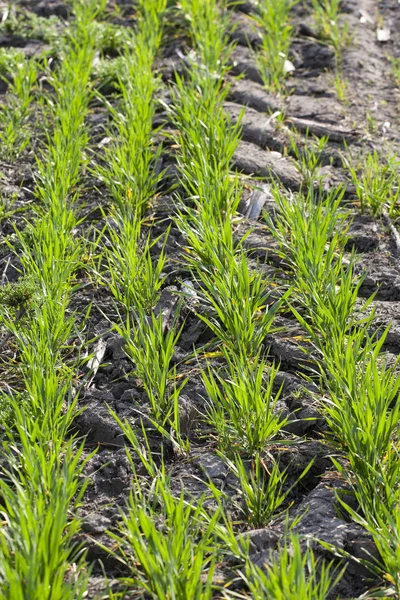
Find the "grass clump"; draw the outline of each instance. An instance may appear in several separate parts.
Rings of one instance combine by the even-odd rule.
[[[278,370],[273,366],[268,365],[258,356],[252,360],[244,361],[244,357],[230,352],[225,352],[224,357],[228,366],[217,374],[210,368],[202,373],[202,378],[209,401],[207,417],[217,432],[218,436],[218,444],[221,450],[230,453],[236,448],[244,451],[250,455],[264,451],[269,443],[276,440],[281,429],[287,421],[286,417],[280,416],[275,409],[280,393],[272,391]]]
[[[38,66],[35,60],[31,59],[27,59],[22,55],[15,54],[12,73],[7,66],[7,75],[11,75],[11,79],[4,77],[2,79],[8,83],[8,90],[6,95],[4,104],[0,112],[0,140],[3,158],[7,160],[14,161],[28,148],[31,138],[31,109],[34,98],[34,87],[38,73]],[[6,59],[6,55],[2,58]]]
[[[267,284],[262,272],[250,269],[245,253],[235,257],[230,256],[226,253],[223,261],[215,254],[212,267],[199,269],[195,275],[200,285],[199,297],[203,307],[198,313],[201,320],[206,323],[213,333],[218,341],[231,351],[232,355],[237,354],[243,361],[258,356],[268,333],[274,331],[273,323],[274,318],[282,303],[282,299],[277,300],[273,293],[267,290]]]
[[[290,145],[291,152],[295,158],[295,166],[303,178],[303,187],[307,190],[313,187],[314,183],[320,179],[319,174],[319,170],[322,164],[323,154],[326,147],[329,141],[329,137],[324,136],[318,139],[315,135],[311,140],[307,130],[303,147],[299,147],[297,142],[299,138],[296,134],[291,134]]]
[[[292,289],[293,303],[298,302],[310,320],[322,319],[325,324],[317,329],[326,333],[327,338],[332,332],[332,327],[336,326],[336,320],[331,321],[324,308],[331,302],[336,307],[341,298],[337,291],[337,283],[342,280],[342,268],[341,257],[347,238],[346,212],[338,210],[345,190],[331,191],[321,202],[311,186],[306,193],[301,192],[295,196],[287,196],[281,193],[277,187],[272,192],[277,203],[278,211],[275,216],[265,215],[267,225],[278,243],[278,252],[282,260],[294,278]],[[337,310],[334,317],[339,319],[339,327],[344,323]],[[346,306],[348,288],[343,302]]]
[[[351,36],[349,32],[349,26],[347,21],[341,22],[341,16],[342,0],[312,0],[313,17],[318,31],[319,36],[331,43],[335,51],[337,60],[340,60],[343,49],[348,46],[351,40]]]
[[[400,182],[398,170],[399,162],[397,158],[392,152],[383,158],[376,149],[363,158],[362,165],[357,163],[350,158],[344,157],[344,163],[349,172],[360,206],[361,212],[370,212],[374,217],[379,216],[386,212],[390,217],[398,216],[400,208]]]
[[[344,574],[345,568],[341,569],[334,566],[333,561],[329,563],[317,559],[312,549],[308,545],[305,551],[302,551],[300,537],[291,533],[275,554],[271,553],[270,558],[262,569],[248,561],[245,570],[239,574],[247,585],[253,600],[263,600],[268,597],[277,600],[296,600],[300,598],[307,600],[325,600]],[[243,598],[249,598],[246,594]]]
[[[145,233],[146,221],[141,219],[136,216],[125,218],[117,213],[110,226],[105,229],[104,234],[108,239],[108,245],[104,253],[100,255],[100,264],[97,271],[99,279],[103,284],[107,285],[119,305],[127,315],[132,315],[137,310],[150,311],[157,303],[165,277],[163,271],[166,261],[166,255],[163,247],[157,259],[153,257],[152,250],[160,239],[151,240],[151,232]],[[107,264],[107,276],[103,270],[101,264],[105,257]],[[168,236],[168,231],[163,236],[165,241]]]
[[[191,598],[200,600],[212,598],[214,589],[213,578],[219,546],[214,531],[220,516],[218,510],[212,515],[206,509],[204,496],[195,502],[190,499],[186,499],[183,490],[175,496],[171,490],[163,459],[156,461],[150,450],[146,433],[143,448],[129,423],[119,422],[133,449],[133,456],[127,449],[127,454],[133,474],[133,487],[126,508],[122,513],[117,531],[109,534],[117,549],[111,551],[133,574],[120,580],[129,588],[133,586],[149,594],[152,598],[185,600]],[[150,486],[144,476],[140,476],[134,462],[134,458],[138,459],[144,469],[145,474],[151,477],[152,483]]]
[[[364,507],[369,503],[368,513],[375,512],[374,503],[382,503],[389,508],[394,508],[394,500],[393,491],[398,484],[399,466],[397,453],[393,451],[396,444],[400,405],[399,400],[400,376],[396,374],[394,367],[387,364],[381,354],[387,331],[382,334],[378,341],[368,335],[366,328],[361,328],[348,336],[348,341],[343,354],[343,347],[324,355],[325,383],[330,395],[325,404],[325,411],[331,429],[344,445],[351,469],[350,479],[355,478],[353,482],[362,493]],[[366,380],[369,385],[362,385]]]
[[[260,35],[261,43],[259,48],[254,53],[255,58],[260,75],[267,90],[278,92],[284,91],[284,81],[288,74],[294,69],[288,58],[292,38],[293,28],[290,23],[290,11],[298,2],[298,0],[258,0],[255,3],[255,10],[251,16],[256,25]]]
[[[294,484],[287,486],[288,468],[281,470],[278,462],[270,457],[263,458],[258,452],[251,460],[244,460],[237,452],[231,460],[221,454],[222,458],[229,467],[231,472],[237,477],[241,500],[234,502],[234,506],[244,518],[247,524],[255,528],[264,527],[274,519],[280,518],[285,512],[284,506],[288,504],[288,496],[311,468],[313,461],[306,467]]]
[[[175,322],[165,333],[162,313],[156,316],[153,312],[149,318],[144,312],[137,312],[135,320],[128,321],[124,327],[116,326],[117,330],[125,339],[127,343],[126,351],[128,356],[132,358],[134,365],[134,372],[141,382],[146,392],[150,405],[152,415],[156,422],[163,427],[170,421],[177,403],[178,398],[187,380],[185,380],[177,387],[176,382],[176,365],[172,364],[175,346],[179,339],[182,329],[177,327]]]
[[[209,76],[219,78],[224,72],[233,46],[229,39],[229,35],[233,28],[232,22],[228,11],[229,1],[223,0],[218,3],[214,0],[207,2],[200,0],[181,0],[180,5],[186,19],[190,25],[190,36],[192,40],[196,57],[194,63],[198,65],[203,72],[206,80]]]
[[[151,509],[148,498],[141,491],[135,490],[131,494],[126,513],[123,517],[117,533],[111,534],[111,538],[118,544],[118,557],[133,573],[133,579],[126,578],[121,581],[139,587],[156,599],[174,598],[178,600],[195,599],[211,599],[213,595],[212,580],[215,568],[215,549],[213,535],[213,520],[204,527],[204,509],[201,501],[196,505],[186,502],[182,493],[178,500],[166,489],[161,490],[161,505],[157,511]]]
[[[74,540],[81,524],[76,517],[71,518],[71,511],[77,510],[85,490],[86,482],[81,476],[85,461],[82,456],[83,447],[76,448],[69,442],[58,456],[53,452],[49,452],[23,435],[23,422],[18,427],[22,448],[13,447],[15,456],[7,455],[8,466],[1,471],[7,482],[1,478],[0,487],[2,497],[0,505],[4,519],[0,534],[0,583],[2,600],[40,600],[73,600],[84,599],[87,585],[88,573],[84,568],[84,556]],[[72,566],[75,562],[75,573]]]

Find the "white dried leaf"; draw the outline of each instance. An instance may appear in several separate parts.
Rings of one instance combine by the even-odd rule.
[[[286,59],[284,63],[284,73],[290,73],[294,71],[295,71],[295,67],[291,61],[287,59]]]
[[[391,34],[389,27],[385,27],[381,28],[378,28],[376,33],[377,37],[378,42],[385,42],[390,40]]]
[[[112,138],[110,137],[104,137],[98,144],[98,148],[100,148],[110,143]]]
[[[94,351],[92,358],[88,361],[87,365],[90,370],[92,370],[94,375],[96,374],[102,361],[104,357],[107,346],[106,342],[100,337]]]
[[[360,22],[363,24],[374,24],[374,19],[368,12],[364,10],[360,10]]]

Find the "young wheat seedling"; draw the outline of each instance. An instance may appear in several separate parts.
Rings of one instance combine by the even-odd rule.
[[[285,510],[278,512],[282,507],[292,491],[311,468],[312,462],[307,466],[295,483],[290,486],[285,485],[287,478],[288,468],[281,470],[278,463],[273,460],[272,467],[267,466],[265,460],[257,453],[251,461],[244,461],[240,454],[235,454],[231,461],[221,453],[221,457],[229,467],[231,472],[236,476],[241,493],[241,501],[234,503],[236,507],[245,518],[246,522],[254,528],[265,527],[272,519],[281,517]]]
[[[6,160],[15,161],[30,144],[31,132],[31,127],[29,122],[31,115],[31,106],[34,99],[33,92],[37,77],[38,71],[38,65],[34,59],[26,59],[22,54],[15,63],[13,72],[8,76],[12,76],[12,80],[8,82],[7,78],[2,77],[8,84],[8,90],[6,95],[4,104],[0,111],[0,142],[2,149],[2,155]]]
[[[1,321],[15,338],[21,364],[21,372],[24,385],[25,402],[19,407],[16,395],[8,397],[14,411],[14,419],[4,445],[4,457],[7,461],[1,481],[1,509],[5,522],[0,532],[0,581],[1,595],[4,600],[24,599],[69,600],[85,597],[87,578],[84,556],[75,545],[75,536],[81,526],[75,514],[87,483],[81,478],[87,459],[83,457],[83,446],[76,447],[73,440],[66,441],[75,412],[77,397],[72,385],[74,374],[66,359],[67,348],[74,326],[74,317],[68,312],[73,278],[80,260],[80,244],[72,233],[77,220],[71,205],[79,179],[87,135],[84,121],[88,108],[89,91],[87,87],[95,48],[90,42],[91,23],[98,11],[98,3],[88,2],[83,6],[75,2],[76,22],[66,47],[67,57],[52,80],[54,85],[54,103],[47,106],[55,125],[38,160],[37,196],[40,201],[37,220],[17,236],[22,251],[18,253],[26,276],[31,277],[40,293],[40,299],[24,327],[2,308]],[[76,573],[72,574],[72,562],[76,563]]]
[[[335,567],[333,563],[320,562],[315,556],[312,548],[308,547],[303,552],[298,535],[290,534],[280,548],[276,555],[271,554],[270,560],[267,561],[264,570],[254,565],[248,560],[245,570],[240,574],[247,585],[253,600],[263,600],[267,598],[274,598],[274,600],[296,600],[300,598],[307,600],[325,600],[343,576],[345,568]]]
[[[350,158],[344,156],[344,163],[349,171],[360,205],[361,212],[370,212],[374,216],[379,216],[386,211],[391,216],[398,216],[400,208],[400,189],[399,162],[396,156],[392,152],[383,158],[379,154],[377,149],[363,158],[362,167]]]
[[[349,25],[347,21],[340,23],[341,13],[341,0],[312,0],[313,16],[320,36],[330,42],[334,48],[337,60],[340,60],[343,49],[350,43],[351,37],[349,30]]]
[[[224,355],[227,362],[226,370],[215,373],[209,366],[207,371],[202,371],[202,378],[209,400],[207,412],[207,418],[218,433],[218,443],[221,450],[227,452],[232,452],[236,447],[247,452],[250,456],[257,452],[263,452],[269,443],[276,440],[281,429],[287,422],[287,418],[278,414],[275,407],[280,395],[280,391],[273,391],[277,370],[273,365],[267,365],[264,360],[259,360],[257,356],[252,360],[243,361],[243,357],[226,351]]]
[[[121,582],[129,587],[133,586],[160,600],[171,598],[178,600],[212,600],[214,587],[213,578],[219,546],[214,532],[220,516],[218,509],[214,514],[209,514],[204,506],[205,498],[201,497],[195,503],[185,499],[183,491],[176,496],[171,492],[163,460],[155,462],[148,444],[143,449],[129,423],[120,423],[133,448],[133,452],[151,478],[151,485],[138,475],[133,458],[127,449],[127,454],[133,475],[133,488],[125,510],[121,514],[121,520],[117,530],[109,533],[115,549],[105,549],[113,554],[130,571],[131,575],[123,578]]]
[[[260,75],[267,90],[278,92],[284,91],[284,81],[286,77],[294,68],[288,58],[292,36],[293,27],[290,24],[290,11],[298,2],[298,0],[256,0],[254,13],[251,16],[255,23],[260,34],[261,42],[260,46],[254,53],[254,55]]]

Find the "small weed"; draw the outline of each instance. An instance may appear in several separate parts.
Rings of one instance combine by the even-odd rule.
[[[369,134],[373,134],[376,133],[377,129],[377,123],[372,110],[368,109],[367,108],[366,112],[367,130]]]
[[[16,283],[8,283],[0,287],[0,305],[3,307],[8,307],[20,310],[25,310],[36,303],[38,299],[38,286],[32,276],[20,278]]]
[[[25,54],[20,50],[16,48],[0,48],[0,76],[3,78],[7,78],[6,80],[7,84],[11,80],[14,73],[18,70],[18,66],[26,60]]]
[[[338,69],[336,69],[333,81],[335,88],[338,100],[345,106],[347,106],[349,101],[348,95],[349,87],[349,83],[348,79],[344,78],[342,72]]]
[[[93,84],[102,94],[106,94],[104,87],[107,91],[109,90],[113,92],[118,88],[118,83],[121,79],[125,70],[125,60],[123,56],[118,56],[114,58],[100,58],[95,64],[93,68],[92,75]]]
[[[53,43],[60,34],[62,28],[62,24],[59,18],[54,15],[47,17],[43,17],[39,16],[34,13],[12,5],[10,10],[6,13],[6,18],[3,17],[0,27],[0,32],[6,35],[17,35],[25,39],[30,39],[41,40],[46,43]]]
[[[14,206],[18,199],[18,193],[14,193],[10,195],[10,197],[5,198],[0,190],[0,232],[2,229],[3,223],[17,213],[24,212],[27,207],[19,205],[18,207]]]
[[[388,55],[387,57],[390,63],[391,63],[393,75],[397,86],[400,86],[400,59],[393,57],[392,57]]]
[[[109,56],[116,56],[124,53],[127,44],[132,43],[132,35],[129,28],[116,25],[112,23],[102,22],[94,22],[94,29],[95,45],[102,57]]]

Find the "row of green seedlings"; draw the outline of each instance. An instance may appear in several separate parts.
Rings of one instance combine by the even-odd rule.
[[[142,357],[142,363],[143,365],[143,347],[137,346],[136,341],[135,341],[134,345],[136,346],[133,352],[139,359],[141,354]],[[154,388],[154,376],[159,377],[159,374],[155,374],[153,373],[150,378],[147,378],[147,380],[150,384],[151,385],[146,388],[149,389]],[[129,335],[127,336],[126,336],[128,341],[131,342],[132,338],[133,337]],[[154,414],[156,415],[157,408],[154,405]],[[154,332],[154,328],[153,325],[150,329]],[[153,351],[154,345],[153,343],[151,350],[152,353]],[[203,259],[204,257],[204,247],[202,250],[203,254]],[[119,286],[121,290],[121,280],[118,285],[120,285]],[[127,197],[129,198],[130,193],[127,193]],[[165,425],[165,420],[161,422]],[[143,366],[146,368],[146,367],[145,363]],[[202,230],[203,232],[204,230],[204,226]],[[152,354],[148,353],[152,356],[154,355]],[[165,389],[165,386],[163,386],[163,389]],[[126,279],[124,277],[125,281],[126,283]],[[167,410],[167,415],[168,413],[168,408]],[[161,337],[158,338],[161,340]],[[122,286],[122,288],[124,284],[122,284]],[[138,349],[139,347],[139,351],[138,353]],[[175,399],[177,398],[175,395]],[[120,294],[120,292],[117,293]],[[162,380],[165,381],[165,379]],[[207,252],[206,255],[207,257]],[[129,328],[128,331],[129,333]]]
[[[9,161],[16,161],[30,144],[32,132],[32,106],[34,99],[34,90],[38,75],[38,64],[36,60],[26,58],[22,52],[17,52],[11,57],[7,54],[2,57],[0,68],[3,81],[8,86],[0,116],[0,137],[2,158]]]
[[[163,23],[166,12],[166,0],[139,1],[136,27],[127,46],[117,83],[118,95],[118,105],[114,106],[111,101],[106,101],[112,123],[107,135],[111,140],[104,153],[104,162],[95,165],[95,171],[100,180],[104,183],[112,203],[106,226],[97,240],[106,240],[106,251],[101,253],[96,271],[98,280],[109,288],[115,299],[119,318],[114,327],[127,343],[127,352],[134,362],[136,375],[143,383],[150,405],[151,416],[160,427],[168,429],[179,393],[177,389],[170,390],[170,382],[175,376],[170,365],[178,333],[172,327],[165,336],[162,315],[155,316],[153,310],[158,300],[164,279],[163,270],[166,259],[163,249],[155,262],[152,255],[152,249],[158,240],[151,239],[151,224],[146,213],[155,194],[163,172],[159,169],[161,148],[155,149],[153,123],[157,105],[155,94],[160,82],[154,66],[162,36]]]
[[[7,34],[17,34],[28,39],[39,39],[48,44],[38,57],[29,58],[19,49],[1,48],[0,53],[0,78],[7,87],[0,117],[0,131],[1,155],[4,160],[14,162],[26,154],[28,150],[34,150],[42,128],[40,122],[42,100],[41,82],[54,61],[64,61],[68,56],[68,24],[57,17],[51,18],[41,17],[15,6],[6,19],[0,25],[0,30]],[[120,54],[129,40],[129,28],[102,21],[93,22],[92,35],[96,48],[96,55],[91,76],[97,86],[109,85],[118,73],[120,62],[117,58],[113,61],[105,60],[107,56]]]
[[[47,133],[47,140],[37,159],[36,195],[37,199],[35,219],[21,232],[16,232],[17,239],[13,249],[21,260],[23,274],[33,282],[36,297],[24,314],[19,312],[18,317],[3,308],[0,322],[14,338],[22,382],[21,389],[4,397],[11,413],[6,429],[6,439],[3,446],[4,467],[1,482],[1,509],[4,520],[0,532],[0,595],[3,600],[49,599],[54,600],[84,598],[86,591],[88,574],[84,554],[76,543],[76,535],[80,528],[80,521],[76,514],[87,483],[82,474],[88,458],[83,456],[83,444],[70,437],[70,428],[76,409],[77,395],[74,385],[76,356],[72,356],[69,344],[75,333],[74,317],[69,308],[75,274],[81,262],[82,247],[74,232],[78,221],[74,209],[89,134],[85,125],[90,95],[88,84],[95,50],[91,33],[92,24],[102,7],[101,3],[75,1],[73,5],[75,19],[68,34],[66,59],[49,78],[54,91],[46,105],[46,116],[53,126]]]
[[[238,476],[244,499],[243,520],[249,525],[266,524],[286,500],[285,476],[276,463],[267,473],[261,456],[269,442],[276,439],[285,421],[273,411],[278,396],[271,393],[277,370],[268,364],[260,349],[281,303],[265,291],[264,277],[250,268],[242,247],[244,240],[234,240],[235,215],[242,189],[239,178],[230,172],[230,164],[240,137],[240,125],[232,126],[222,107],[228,91],[223,80],[232,46],[228,39],[232,24],[225,3],[186,0],[180,4],[189,23],[196,54],[183,78],[177,75],[171,103],[165,107],[176,130],[171,136],[179,149],[177,156],[182,199],[177,206],[177,224],[187,241],[186,263],[197,283],[201,317],[216,336],[220,358],[224,358],[224,371],[206,366],[202,376],[210,399],[206,419],[216,431],[220,454]],[[165,255],[152,263],[150,237],[142,234],[143,212],[156,191],[158,180],[156,166],[159,154],[154,146],[152,126],[157,80],[152,74],[165,14],[165,3],[156,0],[140,4],[138,27],[126,56],[127,76],[119,78],[120,108],[109,107],[113,121],[110,137],[117,139],[106,152],[108,166],[97,168],[116,205],[104,235],[109,245],[104,254],[109,275],[102,274],[101,261],[97,270],[103,283],[109,283],[123,318],[115,327],[126,341],[126,348],[149,399],[151,421],[162,433],[188,452],[189,446],[179,431],[179,396],[184,383],[176,384],[176,368],[170,364],[181,330],[177,325],[164,333],[161,315],[156,317],[153,311],[160,289]],[[132,572],[124,582],[129,589],[139,586],[156,598],[210,598],[220,587],[214,581],[216,562],[226,555],[234,556],[242,567],[239,573],[254,599],[279,590],[286,597],[324,598],[336,577],[331,565],[323,565],[320,579],[312,549],[302,554],[298,538],[288,535],[278,560],[272,557],[266,573],[251,564],[246,543],[239,541],[224,508],[229,499],[210,483],[208,495],[218,502],[218,511],[207,510],[207,495],[194,499],[172,493],[164,459],[154,458],[143,426],[141,441],[130,423],[115,416],[132,448],[127,451],[135,479],[128,507],[124,512],[117,533],[111,534],[117,545],[113,552]],[[145,469],[146,477],[137,474],[135,455]],[[243,455],[253,460],[253,471],[246,470]],[[241,597],[226,590],[225,597]]]
[[[191,208],[183,207],[178,213],[177,223],[187,242],[186,262],[197,285],[200,305],[199,316],[214,333],[224,365],[221,369],[208,365],[202,374],[209,401],[206,418],[216,431],[220,455],[237,476],[244,502],[241,506],[246,522],[253,526],[264,526],[284,503],[287,493],[283,491],[286,475],[275,462],[268,472],[261,455],[272,441],[279,441],[279,433],[286,422],[274,409],[280,394],[272,394],[277,370],[269,364],[262,350],[266,335],[272,332],[274,316],[286,298],[285,294],[277,301],[276,294],[270,293],[263,273],[251,269],[243,248],[244,237],[235,236],[235,215],[242,191],[241,180],[230,172],[230,166],[240,138],[240,124],[232,126],[222,107],[228,91],[223,79],[228,67],[230,48],[228,41],[231,25],[227,11],[216,17],[222,5],[214,4],[204,19],[201,1],[183,3],[191,22],[193,43],[197,52],[186,80],[178,78],[170,109],[177,132],[174,140],[179,148],[178,166],[185,201],[191,200]],[[298,587],[291,577],[276,580],[282,572],[276,563],[265,572],[254,567],[246,556],[244,570],[248,588],[255,599],[280,588],[281,597],[294,597],[303,591],[306,597],[316,597],[327,592],[335,577],[328,568],[318,584],[315,570],[311,569],[307,585],[307,570],[298,569]],[[282,565],[288,560],[289,544],[282,549]],[[301,564],[299,552],[288,570],[292,576],[294,563]],[[252,466],[250,473],[242,456],[250,457]],[[291,536],[291,545],[299,551],[298,540]],[[308,551],[307,560],[314,561],[312,551]]]
[[[267,218],[268,227],[277,239],[282,260],[293,276],[295,283],[291,301],[293,312],[308,334],[311,347],[309,357],[320,382],[322,398],[318,401],[321,412],[325,417],[332,433],[334,443],[343,449],[345,460],[333,459],[334,464],[352,490],[359,508],[351,508],[339,495],[338,499],[351,517],[366,528],[373,538],[380,555],[378,562],[366,555],[364,562],[389,584],[389,590],[397,596],[400,592],[399,547],[400,524],[398,511],[400,472],[398,426],[400,406],[399,398],[400,380],[398,373],[398,360],[389,365],[383,350],[389,329],[379,330],[374,326],[373,296],[362,304],[357,299],[364,278],[355,274],[356,257],[353,251],[348,257],[344,251],[348,238],[348,213],[341,208],[344,190],[331,191],[323,200],[311,187],[307,192],[288,197],[275,188],[274,194],[279,210],[274,218]]]
[[[254,57],[263,83],[267,90],[283,93],[285,92],[285,78],[295,69],[289,59],[291,44],[293,40],[294,29],[290,21],[292,9],[297,5],[299,0],[258,0],[254,5],[251,18],[260,37],[259,45],[254,52]],[[339,69],[343,49],[350,43],[350,35],[347,21],[341,22],[341,0],[312,0],[312,14],[318,37],[333,46],[336,58],[337,68],[335,79],[335,85],[339,95],[344,98],[345,90],[345,84]]]
[[[343,163],[349,172],[351,181],[353,185],[359,206],[362,213],[370,213],[373,217],[385,216],[395,220],[400,215],[400,190],[399,161],[395,153],[390,148],[385,151],[385,155],[375,149],[359,159],[352,157],[349,149],[343,157]]]
[[[161,174],[156,171],[161,151],[154,144],[153,122],[157,104],[155,96],[159,83],[154,67],[162,36],[163,23],[166,17],[166,0],[139,2],[136,28],[124,58],[124,65],[118,82],[119,98],[118,109],[108,102],[111,121],[109,136],[113,141],[105,151],[104,163],[95,167],[97,174],[105,184],[113,203],[106,227],[98,241],[106,239],[107,248],[100,258],[97,270],[99,280],[109,287],[116,301],[120,320],[113,326],[126,341],[126,353],[133,360],[135,374],[141,380],[149,401],[150,419],[167,437],[172,429],[179,443],[178,399],[182,383],[177,390],[175,368],[170,366],[179,333],[174,327],[165,332],[161,315],[156,316],[154,311],[163,281],[162,271],[166,259],[163,251],[155,262],[150,252],[154,243],[146,232],[146,212],[156,193]],[[171,491],[169,480],[163,460],[155,459],[148,444],[141,445],[130,423],[121,421],[114,415],[131,446],[127,454],[133,473],[132,492],[117,531],[110,534],[117,548],[113,552],[132,573],[122,581],[128,589],[140,589],[158,598],[211,598],[213,566],[215,562],[212,531],[216,517],[207,516],[201,500],[197,508],[181,495],[177,498]],[[145,470],[146,477],[138,475],[132,453],[136,454]],[[203,583],[200,577],[209,566],[209,578]],[[147,440],[146,432],[143,428],[143,439]]]
[[[0,115],[0,129],[1,159],[13,163],[30,147],[32,139],[32,105],[34,101],[38,70],[37,62],[33,59],[28,60],[20,50],[11,51],[0,51],[0,77],[7,84],[7,91]],[[9,218],[17,213],[25,211],[25,207],[17,205],[18,194],[14,193],[8,196],[0,192],[0,230]]]
[[[383,151],[375,150],[356,156],[349,147],[345,145],[345,150],[341,155],[342,164],[354,189],[354,196],[361,213],[371,215],[375,217],[385,217],[394,221],[398,218],[400,209],[400,191],[399,160],[392,148],[388,147]],[[301,176],[303,188],[315,186],[321,179],[320,170],[325,151],[329,142],[329,137],[325,136],[321,137],[311,136],[307,131],[304,139],[297,132],[292,132],[290,140],[290,152],[295,160],[294,164]]]

